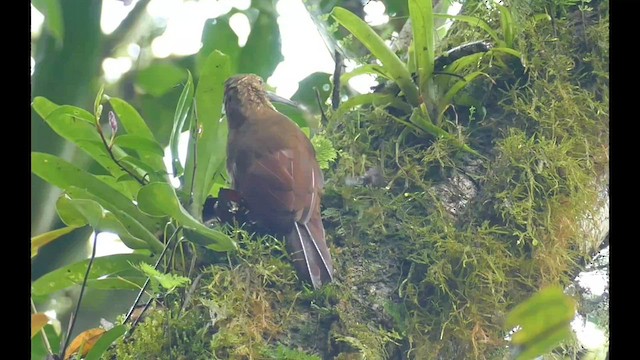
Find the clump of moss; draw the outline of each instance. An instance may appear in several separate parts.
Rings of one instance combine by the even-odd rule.
[[[608,162],[608,35],[608,14],[604,11],[601,17],[589,16],[585,42],[575,42],[575,34],[583,24],[572,18],[555,18],[553,23],[524,18],[517,46],[526,60],[526,74],[509,73],[500,87],[484,88],[485,116],[464,122],[449,121],[444,124],[486,155],[488,160],[477,160],[461,153],[451,141],[408,135],[398,140],[403,127],[389,119],[381,109],[360,109],[330,120],[327,131],[340,152],[337,164],[328,175],[324,215],[327,232],[336,246],[336,267],[344,290],[337,311],[340,320],[332,333],[368,357],[387,358],[401,353],[412,358],[428,359],[470,357],[489,358],[502,354],[506,345],[503,318],[507,311],[542,286],[552,284],[567,285],[593,247],[585,246],[585,240],[594,237],[583,224],[597,207],[602,181],[606,181]],[[475,193],[454,210],[439,188],[462,176],[472,182]],[[386,178],[385,188],[352,187],[347,180],[373,167],[379,168]],[[367,324],[368,334],[348,322]],[[382,347],[370,347],[372,333]],[[500,76],[500,71],[488,70],[495,77]],[[356,303],[359,310],[348,315]]]
[[[160,307],[150,313],[131,337],[115,346],[116,358],[183,359],[231,359],[300,358],[304,355],[311,360],[321,349],[326,348],[326,327],[320,324],[332,315],[325,311],[326,302],[331,298],[330,292],[312,292],[301,287],[283,248],[282,242],[270,236],[253,236],[240,228],[233,231],[240,250],[229,256],[228,263],[210,265],[205,268],[188,296],[184,294],[164,298]],[[192,299],[186,304],[182,304],[185,298]],[[310,303],[317,305],[310,308]]]

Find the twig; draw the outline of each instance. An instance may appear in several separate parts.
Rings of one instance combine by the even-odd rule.
[[[95,258],[97,243],[97,232],[94,232],[94,236],[92,252],[83,281],[80,292],[74,312],[70,321],[70,325],[67,332],[65,339],[64,345],[62,348],[62,352],[60,356],[61,360],[65,358],[65,353],[69,344],[70,337],[74,327],[82,300],[84,292],[90,271]]]
[[[342,73],[343,63],[343,57],[340,52],[336,49],[334,53],[335,61],[335,66],[333,76],[332,103],[333,110],[339,109],[340,101],[340,87],[341,89],[340,78]]]
[[[150,281],[150,278],[147,278],[133,304],[123,322],[124,325],[131,317],[137,305],[145,291]],[[178,227],[168,239],[162,252],[154,265],[154,269],[157,269],[165,254],[171,242],[177,233],[181,229]]]
[[[45,346],[49,354],[53,354],[53,352],[50,344],[44,330],[44,326],[40,334],[42,335]],[[30,298],[31,306],[33,313],[36,314],[37,312],[37,310],[34,303],[32,298]]]
[[[99,118],[96,117],[96,128],[101,139],[109,155],[116,165],[117,165],[124,171],[135,179],[139,183],[142,185],[146,185],[145,180],[140,178],[135,174],[131,171],[122,165],[116,158],[112,151],[111,147],[108,143],[105,137],[99,122]],[[111,110],[109,114],[113,114],[113,116],[116,116]]]
[[[328,121],[327,117],[324,111],[322,104],[322,102],[319,90],[316,87],[315,89],[315,93],[321,115],[321,119],[324,124],[326,124]]]

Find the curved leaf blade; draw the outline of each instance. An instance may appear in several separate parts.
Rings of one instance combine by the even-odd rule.
[[[381,62],[386,70],[393,78],[404,93],[410,103],[416,107],[418,104],[418,93],[417,88],[413,82],[407,67],[389,47],[384,42],[375,32],[372,28],[356,15],[345,9],[340,7],[334,7],[330,15],[365,45],[370,52]]]
[[[137,197],[140,209],[149,214],[156,216],[170,216],[180,223],[184,228],[193,230],[207,239],[209,239],[201,244],[217,251],[228,251],[236,248],[235,242],[230,237],[223,233],[209,228],[202,224],[188,213],[181,205],[175,191],[171,185],[164,183],[158,182],[145,185],[139,192]]]
[[[62,159],[50,154],[33,152],[31,157],[32,167],[32,172],[44,180],[64,190],[68,190],[72,187],[80,188],[95,196],[101,205],[113,212],[115,208],[126,213],[151,231],[155,231],[161,228],[162,219],[153,219],[144,214],[135,206],[133,202],[124,195],[86,171],[77,167]]]
[[[204,202],[213,184],[215,174],[223,165],[226,155],[226,126],[221,126],[222,105],[224,92],[224,84],[230,75],[230,62],[228,56],[218,51],[214,51],[206,60],[195,92],[196,108],[196,122],[192,126],[190,141],[188,148],[187,161],[185,175],[185,183],[187,187],[187,193],[193,194],[191,213],[199,219]]]
[[[164,155],[164,151],[160,144],[153,140],[144,137],[139,135],[131,134],[123,134],[125,135],[120,135],[115,138],[114,143],[122,148],[135,150],[139,153],[143,153],[152,154],[162,157]],[[163,167],[159,169],[154,169],[157,171],[161,171],[165,168]]]
[[[31,288],[32,296],[45,296],[72,286],[82,284],[90,258],[79,262],[59,268],[42,276],[33,282]],[[155,258],[147,255],[137,254],[117,254],[113,255],[95,258],[88,279],[96,279],[105,276],[117,276],[121,273],[135,269],[131,264],[137,264],[141,262],[153,263]]]
[[[68,234],[72,232],[78,228],[78,226],[69,226],[54,230],[35,236],[31,238],[31,258],[33,258],[37,255],[40,248],[50,243],[64,235]]]

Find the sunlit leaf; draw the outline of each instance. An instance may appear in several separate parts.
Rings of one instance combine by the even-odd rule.
[[[52,242],[60,237],[69,233],[73,231],[79,227],[73,226],[69,226],[54,230],[35,236],[31,238],[31,259],[37,255],[40,248]]]
[[[45,296],[72,286],[82,284],[86,271],[90,259],[86,259],[57,269],[44,275],[33,282],[31,288],[32,296]],[[123,273],[131,273],[131,270],[136,270],[131,264],[138,264],[142,262],[154,263],[155,259],[147,255],[137,254],[118,254],[95,258],[88,279],[96,279],[104,276],[115,277]]]
[[[196,232],[206,238],[208,241],[201,244],[217,251],[227,251],[235,249],[235,242],[227,235],[219,231],[208,228],[193,217],[182,207],[172,186],[165,183],[152,183],[143,187],[138,194],[137,199],[141,210],[151,215],[158,216],[170,216],[183,226]]]
[[[409,11],[412,24],[414,53],[417,70],[419,77],[419,88],[424,97],[428,88],[427,83],[432,80],[432,75],[434,70],[435,48],[435,32],[432,0],[409,0]]]
[[[418,104],[418,92],[416,87],[406,66],[375,32],[369,25],[357,16],[344,8],[338,7],[334,7],[330,15],[365,45],[370,52],[381,62],[386,71],[394,80],[399,86],[410,103],[416,107]]]
[[[344,74],[340,77],[341,85],[346,86],[351,78],[361,75],[366,75],[364,74],[380,76],[388,80],[392,80],[391,75],[386,72],[385,68],[379,65],[375,64],[366,64],[358,67],[351,71]]]

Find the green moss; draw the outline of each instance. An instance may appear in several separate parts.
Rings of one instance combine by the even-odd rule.
[[[473,111],[459,104],[441,125],[487,157],[481,160],[461,152],[453,141],[404,132],[404,126],[390,119],[385,109],[361,109],[331,118],[322,134],[338,149],[338,159],[325,172],[323,218],[334,261],[336,282],[315,292],[299,283],[281,242],[269,237],[251,236],[241,229],[232,230],[240,249],[223,262],[208,265],[185,306],[179,293],[165,298],[130,337],[116,346],[117,358],[202,358],[239,359],[292,358],[384,359],[501,358],[505,355],[504,317],[510,309],[546,284],[566,285],[578,271],[580,261],[588,256],[594,244],[587,246],[585,240],[593,241],[587,227],[599,200],[599,189],[608,173],[608,2],[601,2],[592,12],[575,17],[533,22],[529,16],[519,16],[521,29],[515,45],[524,55],[526,70],[507,72],[492,66],[488,58],[482,61],[493,80],[475,82],[466,95],[482,101]],[[371,168],[378,168],[385,179],[383,187],[348,185]],[[463,23],[447,41],[458,45],[478,36]],[[451,185],[467,181],[473,189],[472,195]],[[562,354],[575,354],[575,344],[566,344]],[[479,6],[477,12],[485,17],[497,15]]]

